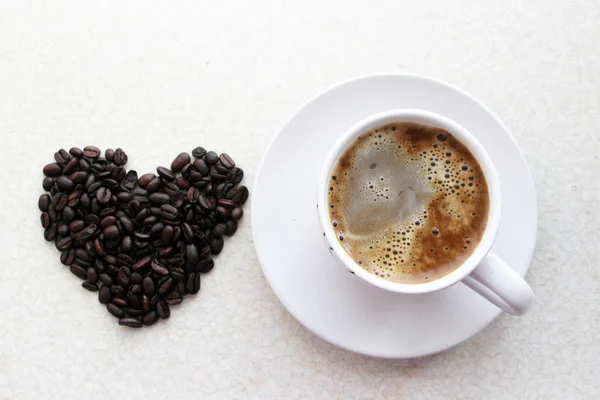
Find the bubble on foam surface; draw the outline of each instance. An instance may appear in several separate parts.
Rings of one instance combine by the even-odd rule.
[[[334,169],[329,196],[331,219],[336,232],[343,232],[343,247],[366,270],[390,280],[400,282],[422,282],[436,278],[449,272],[475,248],[487,219],[488,196],[486,183],[482,172],[469,151],[449,133],[436,128],[413,124],[398,123],[384,126],[361,135],[342,156]],[[467,243],[462,239],[463,233],[473,231],[480,232]]]

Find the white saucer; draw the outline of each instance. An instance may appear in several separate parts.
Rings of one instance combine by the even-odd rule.
[[[523,277],[528,270],[535,244],[537,225],[537,205],[533,181],[523,156],[509,131],[492,112],[468,94],[453,86],[432,79],[414,75],[374,75],[347,81],[326,90],[301,107],[287,122],[271,143],[261,163],[254,186],[251,213],[254,242],[263,271],[271,287],[282,303],[295,318],[319,337],[345,349],[367,355],[390,358],[407,358],[423,356],[447,349],[467,339],[481,330],[501,313],[498,309],[461,284],[432,294],[420,295],[404,295],[389,293],[364,283],[349,273],[333,259],[324,243],[316,210],[318,174],[329,150],[339,136],[356,122],[376,113],[397,108],[414,108],[432,111],[453,119],[474,134],[485,147],[497,168],[502,188],[502,225],[493,249]]]

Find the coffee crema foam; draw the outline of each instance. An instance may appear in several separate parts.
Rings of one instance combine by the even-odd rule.
[[[329,181],[328,202],[330,220],[339,242],[350,256],[365,270],[392,282],[405,283],[422,283],[437,279],[451,272],[462,264],[475,250],[486,228],[489,208],[489,194],[486,180],[480,166],[468,149],[448,132],[439,128],[413,123],[391,123],[363,133],[346,149],[335,166]]]

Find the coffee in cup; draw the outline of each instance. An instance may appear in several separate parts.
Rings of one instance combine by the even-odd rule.
[[[392,282],[413,284],[429,282],[447,275],[462,265],[476,249],[486,229],[490,204],[490,197],[485,176],[477,160],[467,147],[449,132],[438,127],[410,122],[392,122],[371,129],[361,134],[341,154],[331,173],[327,195],[329,219],[337,240],[351,258],[366,271]]]

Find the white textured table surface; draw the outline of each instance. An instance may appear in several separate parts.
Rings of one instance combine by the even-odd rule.
[[[269,1],[189,2],[56,2],[2,1],[0,7],[0,228],[0,399],[146,399],[159,398],[254,399],[365,399],[388,398],[597,399],[600,364],[600,263],[600,181],[598,174],[600,147],[600,4],[596,1],[549,1],[453,2],[424,0],[416,2],[273,2]],[[335,82],[371,72],[418,72],[457,84],[491,107],[512,131],[530,163],[539,197],[539,238],[528,279],[538,297],[531,311],[522,318],[502,316],[473,339],[444,353],[414,361],[385,361],[352,354],[321,341],[297,323],[282,307],[265,282],[253,250],[248,206],[240,231],[227,242],[214,270],[204,279],[201,293],[175,309],[167,322],[137,331],[122,328],[59,262],[57,251],[43,240],[36,200],[41,192],[41,169],[57,148],[89,144],[124,148],[129,153],[129,166],[141,172],[169,162],[176,153],[201,145],[230,153],[245,170],[250,190],[262,153],[284,120],[305,100]]]

